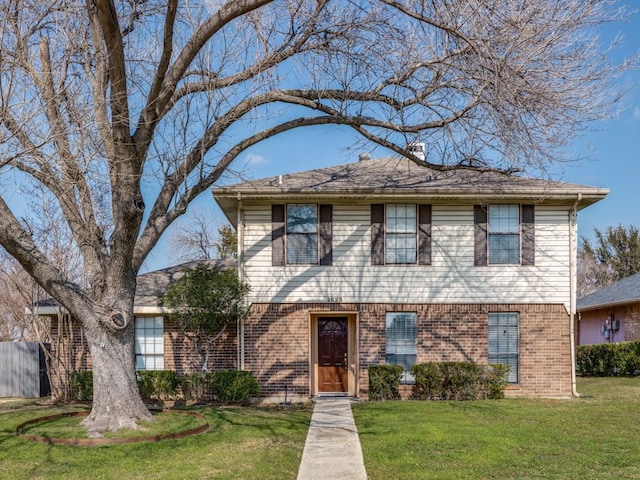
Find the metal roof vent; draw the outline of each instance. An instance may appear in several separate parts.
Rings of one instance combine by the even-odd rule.
[[[407,145],[407,150],[414,155],[419,158],[419,159],[424,161],[426,157],[425,150],[425,143],[419,142],[415,143],[414,143]]]
[[[364,161],[368,161],[372,159],[372,157],[370,153],[368,152],[363,152],[359,154],[358,161],[360,162]]]

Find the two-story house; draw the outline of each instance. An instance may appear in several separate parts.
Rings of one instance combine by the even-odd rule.
[[[577,211],[606,197],[606,189],[466,169],[441,172],[422,167],[404,158],[369,159],[363,156],[359,162],[215,188],[212,194],[231,223],[238,229],[239,273],[251,286],[252,315],[238,327],[238,368],[249,370],[257,377],[267,398],[280,401],[286,391],[292,400],[325,394],[368,397],[368,366],[383,363],[404,365],[403,384],[412,384],[410,365],[420,361],[463,361],[510,364],[508,396],[570,397],[575,386],[574,348]]]

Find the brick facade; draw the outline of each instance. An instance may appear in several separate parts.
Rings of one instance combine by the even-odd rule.
[[[385,363],[385,317],[387,312],[416,312],[418,329],[417,348],[417,362],[438,361],[464,361],[488,363],[488,312],[518,312],[520,341],[519,384],[508,387],[507,396],[569,397],[572,391],[570,327],[570,318],[563,305],[489,305],[361,304],[357,303],[343,304],[297,303],[293,304],[254,304],[250,318],[245,323],[245,369],[251,371],[259,380],[265,398],[281,402],[286,388],[289,398],[305,399],[312,395],[311,374],[311,342],[310,319],[313,314],[336,312],[352,312],[357,316],[358,354],[358,397],[368,397],[368,366]]]
[[[365,304],[283,303],[279,304],[254,304],[251,313],[244,326],[244,369],[254,373],[261,386],[265,401],[284,401],[285,389],[289,400],[303,401],[312,396],[312,342],[311,319],[313,315],[345,313],[356,320],[357,360],[354,370],[357,375],[355,393],[365,400],[368,396],[368,366],[385,363],[385,318],[387,312],[415,312],[418,316],[417,361],[464,361],[488,363],[488,312],[519,312],[519,384],[508,387],[506,394],[510,397],[567,397],[571,395],[571,364],[570,319],[563,305],[501,305],[479,304],[455,305],[401,304]],[[178,328],[165,320],[164,329],[164,347],[165,369],[188,373],[199,370],[201,358]],[[209,366],[211,370],[238,368],[238,333],[236,325],[229,325],[211,355]],[[93,368],[80,328],[77,324],[74,329],[74,367],[81,370]],[[403,388],[405,396],[410,393],[410,388]],[[58,326],[53,321],[54,333]]]
[[[65,321],[60,322],[57,317],[52,317],[51,322],[52,343],[51,348],[53,358],[58,358],[65,366],[62,371],[78,371],[91,370],[93,367],[90,353],[84,337],[81,325],[76,322],[72,323],[72,329],[69,328],[69,322]],[[196,349],[193,341],[186,337],[177,326],[164,318],[164,370],[174,370],[182,374],[192,373],[200,370],[203,358]],[[238,369],[238,342],[237,327],[235,323],[227,326],[224,332],[211,349],[208,365],[208,370]]]

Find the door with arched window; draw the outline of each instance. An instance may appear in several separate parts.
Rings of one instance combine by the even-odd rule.
[[[319,317],[317,322],[318,328],[318,390],[322,393],[340,393],[348,391],[348,319],[345,317]]]

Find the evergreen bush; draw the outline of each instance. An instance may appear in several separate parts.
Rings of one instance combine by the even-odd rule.
[[[509,370],[509,365],[481,365],[469,362],[429,362],[413,365],[411,369],[416,382],[413,388],[412,398],[423,400],[467,400],[503,398],[506,385],[505,377]]]
[[[369,376],[369,400],[376,401],[394,399],[399,398],[398,388],[403,371],[403,367],[398,365],[371,365],[368,370]]]
[[[213,371],[208,375],[210,378],[212,394],[216,400],[222,403],[243,404],[248,404],[252,398],[260,396],[260,385],[250,372],[246,371],[227,370]]]
[[[576,373],[582,376],[597,376],[601,377],[614,376],[636,376],[640,375],[640,340],[627,342],[598,344],[594,345],[581,345],[577,347],[576,366]]]

